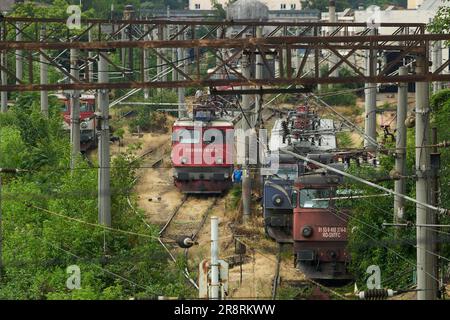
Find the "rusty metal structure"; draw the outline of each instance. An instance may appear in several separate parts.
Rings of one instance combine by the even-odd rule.
[[[27,18],[5,17],[1,23],[1,35],[0,50],[5,56],[0,68],[9,80],[0,85],[1,92],[26,91],[116,89],[194,87],[218,87],[222,86],[270,88],[288,86],[308,86],[320,84],[366,82],[373,83],[389,83],[427,81],[450,81],[450,74],[442,72],[449,67],[449,60],[443,61],[430,72],[402,75],[391,72],[392,67],[407,56],[422,57],[428,62],[432,42],[450,40],[450,34],[426,34],[426,25],[414,23],[383,23],[378,27],[393,31],[388,35],[371,35],[371,29],[365,23],[293,22],[247,21],[151,20],[109,20],[87,19],[81,21],[82,30],[70,30],[66,25],[66,19],[46,18]],[[395,60],[365,72],[364,68],[350,58],[362,50],[395,50],[400,53]],[[120,77],[107,83],[96,82],[90,74],[94,69],[85,67],[96,63],[100,54],[106,59],[110,72],[116,72]],[[66,81],[40,83],[31,66],[40,66],[39,55],[44,57],[49,69],[53,68],[65,76]],[[260,56],[266,76],[258,80],[253,72],[245,76],[239,68],[239,62],[243,54],[254,60]],[[157,57],[163,66],[168,66],[181,76],[173,77],[169,74],[156,81],[148,81],[145,74],[156,75],[161,71],[161,64],[145,65],[144,54]],[[115,63],[107,54],[120,49],[128,49],[138,62],[132,68]],[[79,58],[80,79],[74,79],[70,72],[70,65],[66,60],[70,49],[80,50]],[[24,66],[29,73],[18,80],[13,66],[7,64],[8,58],[16,55],[20,51]],[[220,62],[211,73],[205,72],[203,60],[206,52]],[[337,57],[327,72],[320,73],[321,62],[326,61],[325,51]],[[189,55],[183,61],[177,60],[173,53],[177,48],[189,49]],[[344,66],[352,70],[352,75],[344,77],[333,76],[335,70]],[[215,79],[214,75],[225,68],[233,76],[228,79]],[[274,59],[278,60],[278,72],[274,72],[269,62]],[[293,52],[302,52],[294,66]],[[262,27],[262,37],[256,37],[256,27]],[[64,38],[53,36],[62,30],[67,34]],[[129,37],[125,41],[121,36],[125,29]],[[16,34],[21,34],[20,41],[16,40]],[[182,34],[186,40],[179,40]],[[46,32],[42,35],[44,25]]]

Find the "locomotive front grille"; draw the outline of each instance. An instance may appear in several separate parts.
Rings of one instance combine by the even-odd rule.
[[[297,252],[297,257],[298,261],[314,261],[315,259],[315,254],[313,250],[301,250]]]
[[[215,167],[210,169],[210,171],[206,171],[205,168],[191,168],[185,167],[187,168],[177,168],[174,175],[176,179],[184,181],[196,180],[219,181],[223,181],[227,180],[231,178],[231,169],[226,167],[222,168]]]

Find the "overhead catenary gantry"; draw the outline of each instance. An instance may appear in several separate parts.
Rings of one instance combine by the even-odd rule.
[[[321,84],[365,82],[370,83],[389,83],[427,81],[450,81],[448,72],[449,60],[436,62],[431,73],[399,75],[391,70],[407,56],[424,57],[428,62],[432,42],[450,40],[450,35],[440,34],[426,34],[426,25],[414,23],[383,23],[378,27],[387,30],[392,34],[372,35],[369,27],[363,23],[302,22],[298,23],[282,22],[166,20],[82,20],[82,29],[77,31],[67,29],[65,19],[7,18],[2,21],[2,34],[4,41],[0,42],[0,51],[7,56],[22,52],[24,65],[39,65],[39,55],[46,57],[47,67],[60,71],[68,80],[41,83],[38,77],[34,77],[32,68],[27,67],[28,75],[19,80],[15,75],[14,65],[7,65],[7,58],[0,67],[9,79],[0,85],[1,92],[149,88],[245,86],[265,88],[292,85],[311,86]],[[106,58],[110,72],[118,75],[117,79],[111,78],[109,83],[98,82],[89,74],[93,70],[84,66],[93,64],[97,53],[120,50],[126,48],[132,50],[135,57],[134,70]],[[400,52],[393,61],[383,63],[367,71],[353,56],[364,50],[395,51]],[[239,66],[242,55],[247,55],[254,60],[258,57],[263,66],[264,77],[258,80],[255,71],[245,76]],[[79,49],[80,80],[71,78],[69,63],[63,59],[68,49]],[[154,81],[148,81],[148,74],[158,75],[162,66],[168,66],[180,76],[166,75]],[[320,72],[321,62],[324,58],[323,52],[330,52],[334,55],[333,63],[327,72]],[[204,56],[208,52],[220,64],[206,73]],[[302,52],[300,59],[283,59],[283,49],[287,52]],[[336,75],[336,69],[346,66],[352,72],[344,78]],[[176,59],[172,53],[178,49],[183,49],[189,53],[181,59]],[[53,36],[60,28],[68,30],[65,39]],[[134,30],[125,42],[121,37],[123,29]],[[148,54],[158,59],[153,65],[145,58]],[[46,35],[39,38],[39,31],[46,25]],[[226,69],[229,77],[225,78],[219,74]],[[257,27],[263,28],[261,34],[256,38]],[[165,38],[160,36],[161,30],[167,30]],[[280,64],[275,73],[273,63]],[[21,33],[21,41],[17,41],[17,33]],[[333,32],[324,32],[331,27]]]
[[[431,57],[439,57],[435,42],[446,43],[450,38],[448,34],[426,34],[426,25],[415,23],[381,23],[377,32],[365,23],[236,21],[178,20],[136,20],[131,16],[124,20],[106,20],[90,19],[81,21],[81,30],[68,30],[66,19],[47,19],[6,17],[0,23],[0,75],[1,110],[6,112],[7,92],[41,91],[41,96],[47,91],[67,91],[77,100],[77,91],[98,89],[100,130],[99,173],[99,222],[107,226],[111,224],[109,177],[110,160],[109,153],[109,89],[135,89],[191,87],[232,87],[244,95],[283,92],[304,92],[308,87],[320,84],[357,83],[377,84],[382,83],[416,83],[417,93],[416,118],[416,145],[418,152],[416,164],[417,184],[417,235],[418,239],[417,262],[419,299],[433,298],[429,275],[434,279],[434,268],[429,252],[433,254],[429,234],[420,226],[429,223],[427,216],[440,207],[435,203],[430,204],[427,176],[429,169],[427,153],[421,151],[426,144],[429,124],[428,89],[427,82],[450,82],[450,59],[434,58],[431,72],[429,66],[431,49],[435,48]],[[389,62],[378,58],[376,52],[397,51],[396,57]],[[367,132],[365,140],[376,142],[375,132]],[[346,76],[340,76],[337,70],[344,67],[352,71]],[[57,71],[63,78],[47,77],[50,71]],[[410,69],[397,72],[398,65],[409,65]],[[119,52],[122,61],[118,61],[109,52]],[[243,108],[250,109],[251,102],[243,100]],[[40,66],[41,76],[35,75],[34,66]],[[320,71],[324,61],[328,63],[328,71]],[[394,192],[399,198],[412,200],[401,193]],[[374,114],[370,119],[373,129],[376,124]],[[208,60],[215,60],[215,67],[208,66]],[[370,63],[358,58],[366,56]],[[47,96],[42,98],[47,106]]]

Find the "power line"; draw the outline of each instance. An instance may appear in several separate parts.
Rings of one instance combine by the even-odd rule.
[[[428,208],[445,214],[449,212],[449,210],[445,208],[438,207],[425,203],[418,202],[417,200],[403,194],[399,194],[392,190],[381,186],[361,178],[355,176],[327,165],[311,159],[307,157],[290,151],[285,149],[279,149],[281,152],[289,154],[293,156],[298,159],[306,161],[325,169],[346,177],[357,181],[370,186],[384,191],[393,195],[396,195],[410,201]]]
[[[389,251],[390,251],[403,260],[409,264],[415,267],[417,266],[407,258],[406,258],[395,250],[385,245],[382,245],[383,247]],[[358,228],[356,228],[356,230],[364,235],[374,241],[378,240]],[[331,213],[341,220],[346,222],[347,220],[341,217],[331,210],[327,209],[327,211]],[[425,273],[434,280],[438,281],[440,280],[436,278],[431,274],[427,272]],[[347,217],[351,217],[344,212],[340,211],[337,211],[340,213],[349,216]]]
[[[148,235],[126,230],[118,229],[95,223],[91,223],[83,220],[67,216],[63,214],[48,210],[47,209],[36,206],[37,205],[28,204],[28,206],[59,217],[69,220],[88,225],[94,227],[114,232],[124,233],[125,234],[143,237],[158,240],[159,238],[160,237]]]
[[[341,214],[345,215],[349,218],[354,219],[371,228],[387,235],[391,235],[389,233],[377,227],[363,221],[342,211],[337,210],[335,210]],[[449,262],[450,262],[450,259],[435,253],[426,249],[424,249],[427,253],[431,254],[437,257],[445,260]],[[416,244],[406,241],[405,242],[405,243],[416,248],[417,246]],[[338,217],[342,220],[336,213],[331,210],[327,209],[327,211],[331,212],[333,214],[337,217]],[[372,238],[371,237],[372,240],[377,241],[376,239]],[[382,245],[387,248],[389,247]],[[405,259],[407,258],[402,257]],[[433,279],[437,280],[436,278]],[[358,227],[357,230],[359,230]]]

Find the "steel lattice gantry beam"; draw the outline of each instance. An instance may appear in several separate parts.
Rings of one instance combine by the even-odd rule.
[[[8,59],[0,67],[8,76],[8,82],[0,86],[0,91],[39,91],[150,88],[245,86],[261,87],[275,87],[291,85],[310,86],[320,84],[365,82],[374,83],[390,83],[424,81],[450,81],[450,74],[444,72],[449,66],[449,61],[442,61],[432,73],[400,75],[391,71],[393,66],[408,56],[422,56],[429,62],[429,52],[432,42],[450,40],[450,35],[425,34],[425,25],[386,23],[379,26],[391,31],[389,35],[368,35],[370,30],[364,23],[334,23],[312,22],[292,23],[241,21],[237,22],[217,21],[125,20],[116,21],[104,20],[82,20],[82,30],[71,31],[67,28],[63,19],[5,18],[2,23],[2,39],[0,49],[8,58],[21,51],[29,76],[17,80],[12,65],[5,65]],[[87,65],[95,64],[99,52],[114,51],[126,48],[132,51],[135,58],[134,69],[122,66],[107,58],[108,68],[112,74],[110,83],[97,82],[89,74]],[[380,64],[378,69],[368,73],[352,58],[364,50],[395,51],[399,54],[393,62]],[[40,66],[39,55],[44,55],[50,69],[58,70],[64,78],[52,83],[41,84],[30,66]],[[240,58],[246,54],[252,59],[261,54],[265,77],[257,80],[253,71],[245,77],[240,70]],[[68,49],[79,49],[80,78],[72,80],[67,55]],[[161,65],[175,70],[183,78],[167,76],[151,81],[144,81],[144,73],[156,76],[161,70]],[[325,51],[337,57],[327,72],[320,72],[320,63],[326,59]],[[333,71],[344,66],[351,70],[351,75],[344,77],[332,77]],[[178,48],[189,49],[187,58],[177,59],[171,52]],[[216,65],[207,72],[207,56],[216,60]],[[299,62],[294,66],[291,52],[301,52]],[[257,26],[263,26],[263,37],[255,38],[255,32]],[[120,36],[124,29],[128,29],[129,39],[125,42]],[[280,66],[278,74],[272,70],[275,57]],[[158,36],[162,28],[168,29],[164,39]],[[144,54],[149,54],[153,62],[144,63]],[[39,32],[45,24],[46,34],[39,39]],[[23,33],[19,42],[14,39],[17,32]],[[324,32],[329,27],[333,27],[333,33]],[[178,40],[181,33],[188,40]],[[91,33],[91,42],[87,39]]]

